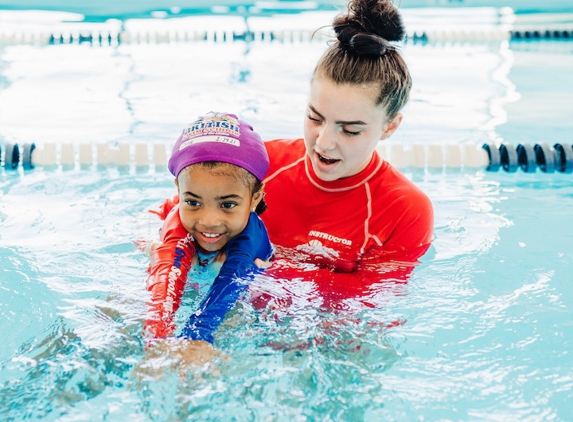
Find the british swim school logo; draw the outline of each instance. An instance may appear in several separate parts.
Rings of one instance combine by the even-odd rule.
[[[217,142],[240,147],[240,140],[238,139],[240,135],[240,126],[238,121],[229,115],[213,113],[199,119],[188,126],[183,133],[183,140],[179,147],[180,151],[191,145],[208,142]]]
[[[223,114],[210,114],[190,124],[184,131],[184,136],[191,137],[201,135],[212,135],[216,134],[223,135],[225,134],[238,137],[240,135],[239,122],[231,116]]]

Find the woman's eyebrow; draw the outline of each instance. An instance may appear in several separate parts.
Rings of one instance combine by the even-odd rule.
[[[310,103],[309,105],[309,109],[310,107],[311,111],[318,115],[320,118],[324,118],[324,116],[322,116],[322,114],[317,111]]]
[[[356,121],[337,121],[334,123],[341,125],[363,125],[363,126],[367,125],[367,123],[363,121],[358,120]],[[317,114],[320,118],[324,119],[324,116],[316,110],[313,106],[309,104],[309,107],[313,113]]]
[[[358,120],[359,121],[337,121],[334,123],[341,125],[364,125],[362,126],[366,125],[366,123],[362,121]]]

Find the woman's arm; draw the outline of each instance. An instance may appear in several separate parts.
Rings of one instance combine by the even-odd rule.
[[[148,337],[157,338],[164,338],[173,334],[174,328],[173,316],[175,312],[179,308],[187,277],[195,250],[192,240],[180,221],[177,204],[166,216],[160,235],[161,243],[151,252],[151,262],[148,268],[147,288],[151,293],[151,300],[148,304],[150,309],[144,327],[144,332]]]
[[[180,200],[179,195],[176,195],[171,198],[167,198],[159,207],[157,210],[149,210],[149,212],[157,215],[163,220],[165,220],[169,214],[172,209],[177,205],[178,205]]]

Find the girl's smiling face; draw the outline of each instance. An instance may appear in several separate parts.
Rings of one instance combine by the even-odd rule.
[[[387,138],[398,128],[403,116],[399,113],[390,123],[384,107],[375,103],[375,97],[379,91],[376,84],[359,85],[347,84],[338,84],[323,76],[315,75],[311,82],[310,97],[304,127],[305,146],[315,172],[321,180],[332,181],[357,174],[367,166],[379,141]]]
[[[180,199],[179,213],[183,226],[193,237],[202,249],[209,252],[220,251],[234,237],[241,233],[246,226],[250,213],[255,210],[263,195],[262,190],[253,194],[242,173],[247,171],[231,164],[222,163],[212,169],[201,165],[192,165],[183,169],[175,181],[178,188]]]

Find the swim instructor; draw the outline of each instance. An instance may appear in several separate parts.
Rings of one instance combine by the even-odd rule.
[[[265,183],[266,201],[269,208],[262,217],[273,243],[305,252],[310,261],[344,272],[356,270],[364,260],[369,262],[394,260],[413,263],[426,252],[431,243],[433,230],[433,210],[429,198],[408,179],[379,156],[375,149],[379,141],[389,138],[399,127],[403,117],[400,111],[408,100],[412,82],[408,68],[395,43],[403,39],[405,31],[398,9],[388,0],[354,0],[349,3],[347,13],[336,18],[332,24],[338,40],[331,44],[319,60],[311,78],[310,94],[304,124],[304,139],[281,139],[265,142],[271,165]]]

